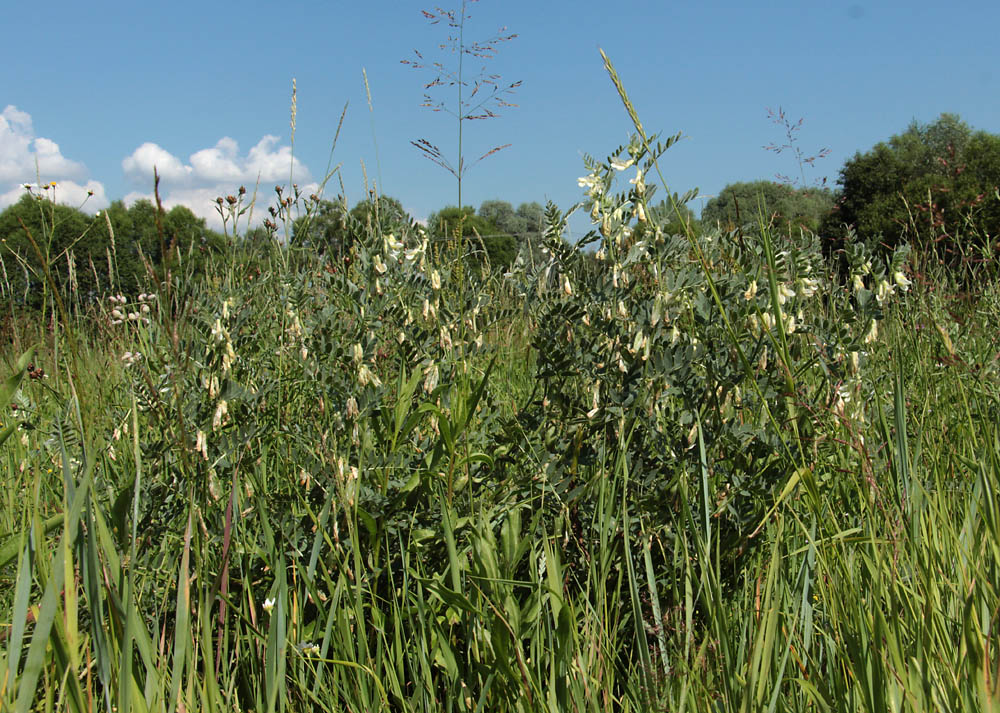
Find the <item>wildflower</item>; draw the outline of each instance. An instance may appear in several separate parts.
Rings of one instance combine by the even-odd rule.
[[[363,359],[363,349],[359,343],[355,343],[352,349],[353,360],[357,363],[360,363]]]
[[[112,318],[116,320],[120,321],[124,320],[125,316],[121,311],[117,309],[113,309],[111,313]]]
[[[196,444],[195,449],[197,453],[201,454],[204,460],[208,461],[207,446],[207,439],[206,435],[203,431],[199,430],[196,437]]]
[[[438,384],[439,376],[439,371],[436,363],[433,363],[424,370],[424,377],[423,390],[428,394],[432,393]]]
[[[359,410],[357,402],[355,398],[352,396],[348,398],[346,406],[346,415],[349,420],[353,420],[357,418],[359,414]]]
[[[617,157],[614,157],[610,162],[611,167],[620,172],[625,170],[635,164],[635,159],[631,157],[624,161]]]
[[[599,382],[594,385],[592,393],[592,408],[586,414],[588,419],[593,419],[600,409],[599,402],[600,383]]]
[[[867,334],[864,339],[865,344],[874,342],[878,336],[878,321],[873,319],[868,333]]]
[[[298,647],[303,656],[315,656],[320,654],[320,647],[316,644],[312,642],[301,642]]]
[[[222,426],[227,419],[228,411],[228,405],[226,400],[223,399],[218,402],[213,418],[213,430],[216,430]]]
[[[819,282],[816,278],[808,277],[802,279],[798,282],[797,291],[800,296],[807,298],[812,296],[818,290]]]
[[[591,174],[587,176],[578,178],[578,186],[582,188],[587,188],[588,195],[593,199],[599,198],[602,192],[602,182],[599,176],[595,174]]]
[[[864,289],[864,283],[861,274],[855,273],[852,278],[852,286],[856,293]]]
[[[384,274],[387,268],[379,255],[376,255],[373,260],[373,264],[376,271],[380,274]]]
[[[747,289],[743,294],[744,299],[748,301],[752,300],[756,296],[758,287],[757,285],[757,281],[753,279],[750,283]]]
[[[642,202],[635,202],[635,212],[638,222],[646,222],[646,216],[644,208]]]
[[[440,330],[440,340],[441,348],[446,352],[451,350],[453,346],[453,343],[448,330],[446,326],[442,326]]]
[[[878,284],[876,292],[876,299],[879,305],[882,305],[885,301],[892,293],[894,288],[887,280],[883,279]]]
[[[635,178],[629,180],[629,182],[634,185],[636,192],[640,194],[644,193],[645,189],[645,186],[642,169],[637,167],[637,174]]]
[[[358,376],[358,381],[361,386],[366,386],[370,384],[377,388],[381,386],[382,383],[377,375],[371,371],[371,370],[366,364],[362,364],[359,369]]]
[[[784,305],[788,299],[795,296],[795,292],[791,288],[784,284],[781,284],[778,288],[778,301],[780,305]]]
[[[275,598],[266,598],[262,606],[265,612],[270,613],[275,605]]]
[[[896,271],[893,275],[893,280],[896,286],[898,286],[903,292],[907,291],[912,283],[901,271]]]
[[[563,275],[562,287],[563,291],[566,296],[572,296],[573,292],[571,284],[567,275]]]
[[[387,251],[394,253],[400,251],[403,247],[403,243],[398,240],[391,232],[384,240],[384,245]]]
[[[431,278],[431,285],[434,290],[441,290],[441,278],[439,273],[436,269],[432,271]]]

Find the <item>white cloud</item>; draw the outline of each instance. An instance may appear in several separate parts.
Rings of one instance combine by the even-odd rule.
[[[223,137],[213,147],[199,150],[190,155],[186,163],[156,143],[146,142],[123,160],[122,167],[127,177],[137,186],[148,187],[152,185],[154,166],[160,177],[160,195],[163,206],[168,210],[177,205],[184,205],[197,215],[206,219],[211,227],[221,229],[222,221],[216,209],[216,197],[235,195],[240,185],[245,186],[248,192],[244,200],[248,202],[259,180],[260,192],[252,221],[256,225],[268,216],[267,207],[275,204],[274,185],[284,185],[287,197],[287,184],[291,172],[304,198],[319,187],[312,180],[308,167],[292,155],[291,146],[279,145],[279,136],[266,135],[243,156],[237,142],[229,137]],[[151,194],[137,190],[124,198],[126,205],[141,199],[154,200]],[[244,228],[248,216],[242,218]]]
[[[127,176],[139,182],[152,181],[155,168],[162,180],[177,181],[185,181],[191,173],[191,168],[183,165],[178,159],[156,144],[151,142],[145,142],[122,162],[122,167]]]
[[[54,194],[59,202],[74,206],[82,206],[84,210],[95,211],[108,205],[104,187],[99,181],[88,179],[88,172],[85,166],[62,155],[59,145],[49,138],[35,136],[31,115],[9,104],[0,114],[0,209],[18,201],[25,191],[24,184],[36,185],[40,177],[43,184],[54,180],[58,183]]]

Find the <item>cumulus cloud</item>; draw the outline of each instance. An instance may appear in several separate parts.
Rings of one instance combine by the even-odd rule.
[[[87,169],[83,164],[65,157],[57,143],[49,138],[35,136],[31,115],[9,104],[0,114],[0,209],[18,201],[25,191],[24,184],[35,185],[40,178],[43,183],[54,181],[58,183],[54,194],[59,202],[75,206],[83,206],[84,210],[94,211],[107,206],[108,202],[103,184],[88,177]]]
[[[122,167],[127,177],[137,186],[151,186],[155,169],[160,178],[160,194],[163,205],[168,209],[176,205],[184,205],[215,228],[221,227],[221,219],[216,209],[215,198],[234,194],[241,184],[251,193],[259,181],[261,192],[254,215],[254,223],[258,224],[267,214],[267,206],[273,203],[275,184],[287,184],[290,171],[305,195],[317,189],[308,167],[292,155],[291,146],[279,145],[280,137],[266,135],[244,155],[234,139],[224,136],[213,146],[192,153],[185,162],[156,143],[145,142],[123,160]],[[141,199],[153,200],[149,192],[136,191],[125,197],[126,204]]]

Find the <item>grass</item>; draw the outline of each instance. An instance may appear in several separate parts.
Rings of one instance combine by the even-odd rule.
[[[610,62],[608,67],[639,133],[604,161],[587,158],[586,204],[595,222],[596,256],[559,239],[560,212],[550,208],[546,263],[533,270],[516,264],[505,278],[483,271],[457,247],[434,251],[413,228],[356,235],[349,264],[301,248],[239,243],[188,280],[183,255],[140,296],[96,302],[50,288],[47,320],[10,322],[14,344],[36,347],[2,354],[0,458],[0,710],[519,711],[998,710],[1000,447],[996,280],[960,303],[947,273],[934,274],[904,293],[904,253],[881,262],[860,244],[849,247],[847,283],[827,269],[814,238],[774,235],[764,220],[730,235],[665,236],[641,216],[664,145],[645,133]],[[640,174],[620,193],[614,181],[625,163]]]

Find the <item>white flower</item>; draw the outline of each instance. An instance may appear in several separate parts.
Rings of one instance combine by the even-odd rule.
[[[617,157],[616,157],[612,159],[611,158],[610,163],[611,167],[617,171],[623,171],[635,163],[634,157],[630,157],[624,161]]]
[[[213,418],[213,430],[217,430],[225,421],[228,414],[228,406],[227,401],[223,399],[218,402]]]
[[[573,292],[571,284],[568,276],[563,275],[562,287],[563,291],[566,296],[572,296]]]
[[[753,279],[750,283],[747,289],[743,294],[744,299],[748,301],[752,300],[756,296],[758,287],[757,285],[757,281]]]
[[[353,420],[357,418],[359,414],[359,408],[356,399],[352,396],[348,398],[346,405],[346,415],[349,420]]]
[[[265,612],[270,613],[275,605],[275,598],[266,598],[262,606]]]
[[[375,270],[380,274],[384,274],[386,271],[386,267],[380,256],[377,254],[374,258],[373,263]]]
[[[206,435],[203,431],[199,430],[196,437],[196,452],[202,455],[203,459],[207,461],[208,460],[207,447],[207,439]]]
[[[893,274],[893,278],[895,285],[899,287],[902,291],[906,292],[909,288],[912,283],[901,271],[897,271]]]
[[[381,386],[382,383],[377,375],[373,372],[370,369],[366,364],[362,364],[359,369],[358,377],[359,385],[364,386],[370,384],[377,388]]]
[[[894,288],[888,281],[883,279],[878,284],[876,292],[876,299],[879,305],[882,305],[885,301],[892,293]]]
[[[433,270],[431,276],[431,285],[434,290],[441,290],[441,278],[439,273],[437,270]]]
[[[637,168],[637,173],[636,177],[628,181],[636,187],[636,192],[642,194],[645,190],[645,185],[641,168]]]
[[[423,385],[423,389],[428,395],[437,387],[439,376],[439,371],[436,363],[433,363],[425,369],[424,372],[425,377]]]
[[[853,288],[856,292],[860,291],[864,289],[864,283],[861,275],[857,273],[853,274],[852,282]]]
[[[359,343],[355,343],[353,346],[352,351],[353,360],[357,363],[360,363],[363,359],[363,349]]]
[[[312,642],[303,642],[298,645],[298,647],[303,656],[314,656],[320,654],[320,647],[316,644]]]
[[[877,339],[878,335],[878,322],[873,319],[868,333],[867,334],[864,339],[864,343],[872,343]]]
[[[398,240],[394,235],[395,234],[390,233],[385,239],[385,246],[387,250],[397,252],[403,248],[403,243]]]
[[[784,284],[781,284],[778,289],[778,298],[779,304],[784,305],[787,299],[791,298],[795,296],[795,292],[791,288]]]
[[[798,284],[798,294],[802,297],[811,297],[817,290],[819,286],[819,281],[815,278],[807,277],[800,280]]]

